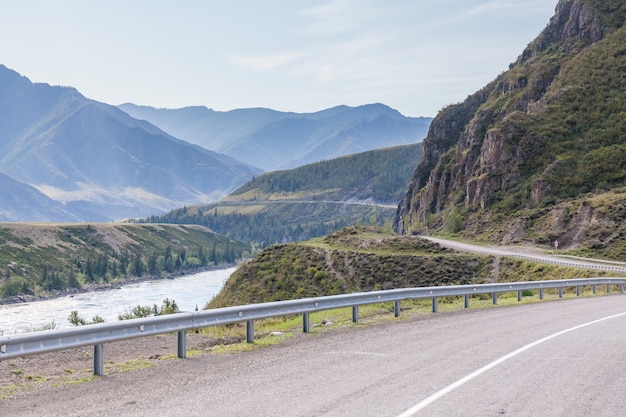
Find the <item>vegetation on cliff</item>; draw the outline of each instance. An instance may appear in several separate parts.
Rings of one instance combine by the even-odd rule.
[[[424,143],[423,156],[398,211],[394,226],[399,233],[419,233],[427,228],[505,243],[520,241],[548,244],[559,238],[560,247],[583,251],[598,250],[602,256],[614,257],[624,256],[626,248],[622,207],[626,173],[626,74],[623,70],[626,66],[626,5],[621,1],[561,0],[549,25],[526,49],[508,71],[462,103],[445,109],[433,120],[429,134]]]

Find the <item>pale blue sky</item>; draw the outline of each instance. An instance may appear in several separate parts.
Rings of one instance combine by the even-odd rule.
[[[72,86],[88,97],[111,104],[132,103],[167,108],[202,105],[221,111],[250,107],[265,107],[283,111],[312,112],[342,104],[353,106],[378,102],[386,104],[409,116],[434,116],[443,106],[461,101],[503,72],[547,24],[554,11],[557,0],[236,0],[0,0],[0,62],[36,82]]]

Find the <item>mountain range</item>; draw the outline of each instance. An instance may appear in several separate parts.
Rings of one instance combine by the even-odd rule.
[[[340,106],[312,113],[281,112],[262,108],[240,109],[224,112],[215,111],[205,107],[189,107],[178,109],[158,109],[126,103],[118,107],[136,118],[146,120],[174,136],[269,171],[294,168],[312,163],[370,150],[417,143],[425,137],[431,120],[427,117],[413,118],[404,116],[397,111],[382,104],[373,104],[354,107]]]
[[[33,186],[51,198],[64,204],[66,209],[82,220],[103,221],[160,212],[186,204],[214,201],[262,171],[231,158],[172,137],[149,123],[135,119],[113,106],[87,99],[73,88],[36,84],[4,66],[0,67],[0,171],[16,180]],[[50,213],[50,220],[58,219]]]
[[[106,221],[159,214],[178,207],[215,202],[263,171],[259,166],[270,167],[269,159],[290,164],[303,163],[309,159],[321,160],[347,154],[362,148],[381,148],[406,142],[415,143],[422,138],[430,119],[410,119],[383,105],[373,105],[351,108],[343,106],[311,114],[284,113],[266,109],[243,109],[221,113],[198,107],[175,110],[158,110],[126,104],[120,108],[86,98],[74,88],[36,83],[0,64],[0,172],[9,178],[1,179],[11,194],[0,203],[0,221]],[[166,132],[148,121],[128,115],[137,111],[174,116]],[[188,133],[219,132],[219,145],[210,150],[212,143],[184,139],[185,125]],[[213,114],[214,118],[205,118],[206,113]],[[225,155],[225,150],[236,157]]]

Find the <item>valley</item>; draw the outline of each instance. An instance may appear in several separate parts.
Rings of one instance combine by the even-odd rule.
[[[0,173],[11,198],[3,198],[0,220],[79,221],[72,232],[60,224],[46,245],[10,227],[2,228],[2,260],[7,266],[0,281],[4,297],[21,297],[84,286],[89,280],[108,282],[151,273],[161,274],[250,257],[226,285],[219,304],[244,303],[280,298],[408,286],[537,278],[587,276],[590,271],[452,251],[418,239],[424,234],[494,245],[522,245],[547,250],[558,239],[560,251],[569,255],[622,262],[626,256],[626,176],[624,150],[626,87],[625,68],[626,5],[594,0],[560,0],[549,24],[499,76],[462,102],[444,107],[434,119],[406,117],[385,105],[339,106],[313,113],[293,113],[262,109],[242,109],[221,113],[202,106],[168,110],[130,104],[112,106],[85,98],[76,89],[34,83],[4,66],[0,67],[0,92],[3,96]],[[111,237],[102,225],[124,217],[133,223],[111,223],[117,237]]]

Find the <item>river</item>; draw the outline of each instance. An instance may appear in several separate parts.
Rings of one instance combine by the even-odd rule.
[[[138,305],[161,305],[163,300],[167,298],[175,300],[181,311],[192,311],[201,308],[219,292],[227,278],[231,275],[235,268],[229,268],[202,272],[171,279],[148,281],[126,285],[121,288],[75,294],[53,299],[6,305],[0,305],[0,335],[28,332],[54,321],[56,328],[64,328],[73,326],[67,321],[71,311],[78,311],[78,315],[88,320],[97,315],[109,322],[118,320],[118,315],[130,310]]]

